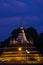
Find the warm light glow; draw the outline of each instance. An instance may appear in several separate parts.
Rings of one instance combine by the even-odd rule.
[[[20,51],[23,49],[20,47],[17,49]]]
[[[31,53],[27,50],[26,51],[27,53]]]

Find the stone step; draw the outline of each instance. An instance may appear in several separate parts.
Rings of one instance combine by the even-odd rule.
[[[37,54],[20,54],[22,53],[18,54],[14,54],[12,53],[10,54],[9,53],[1,55],[6,57],[7,56],[17,57],[15,56],[21,57],[25,57],[27,55],[29,57],[39,57],[41,55]]]
[[[32,61],[43,62],[43,57],[0,57],[0,61],[12,61],[10,62],[15,61],[29,61],[27,62]]]
[[[24,53],[24,54],[29,52],[30,54],[34,53],[35,54],[40,53],[37,51],[11,51],[7,52],[8,51],[2,53],[5,54],[11,54],[11,53],[15,54]]]

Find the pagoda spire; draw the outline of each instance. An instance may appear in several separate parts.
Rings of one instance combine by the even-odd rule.
[[[23,27],[23,22],[21,17],[20,22],[20,26]]]
[[[20,22],[20,29],[23,29],[23,21],[21,17]]]

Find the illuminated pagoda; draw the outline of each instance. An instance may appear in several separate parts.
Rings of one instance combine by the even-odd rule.
[[[21,43],[29,43],[29,42],[26,37],[25,34],[23,27],[22,25],[20,28],[20,32],[16,40]]]
[[[1,61],[5,63],[24,63],[22,64],[26,63],[30,64],[39,63],[43,62],[43,59],[42,61],[43,57],[40,55],[42,54],[38,54],[40,53],[36,50],[36,47],[34,47],[33,43],[34,42],[30,40],[30,44],[26,37],[23,27],[22,25],[20,28],[20,31],[18,35],[16,41],[14,38],[13,40],[11,39],[8,47],[5,47],[5,49],[2,54],[0,58],[0,62]]]

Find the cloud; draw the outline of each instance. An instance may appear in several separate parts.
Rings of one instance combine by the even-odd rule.
[[[23,12],[27,11],[26,10],[27,4],[26,3],[14,0],[10,0],[7,2],[3,1],[5,2],[0,2],[0,14],[3,14],[1,13],[5,14],[8,13],[6,14],[11,13],[15,13],[20,12],[18,13]]]
[[[3,8],[11,6],[7,3],[0,3],[0,8]]]
[[[21,7],[25,7],[27,4],[26,3],[14,0],[11,0],[7,1],[7,0],[3,2],[0,2],[0,8],[2,6],[3,7],[12,6],[16,7],[14,6]]]
[[[18,25],[20,22],[21,17],[19,16],[20,17],[17,16],[13,16],[15,17],[10,17],[0,18],[0,24],[1,28],[3,26],[8,26],[16,24]],[[24,21],[29,20],[27,21],[31,20],[29,21],[34,21],[35,23],[40,21],[40,18],[37,16],[26,16],[22,17],[22,18],[25,23],[27,22]],[[27,24],[28,24],[29,23],[27,23]]]
[[[27,4],[19,1],[14,0],[10,3],[12,6],[23,7],[23,8],[26,7]]]
[[[6,17],[4,18],[0,18],[0,26],[2,27],[3,26],[7,26],[15,24],[13,23],[18,23],[20,19],[20,17],[7,17],[9,18]]]

